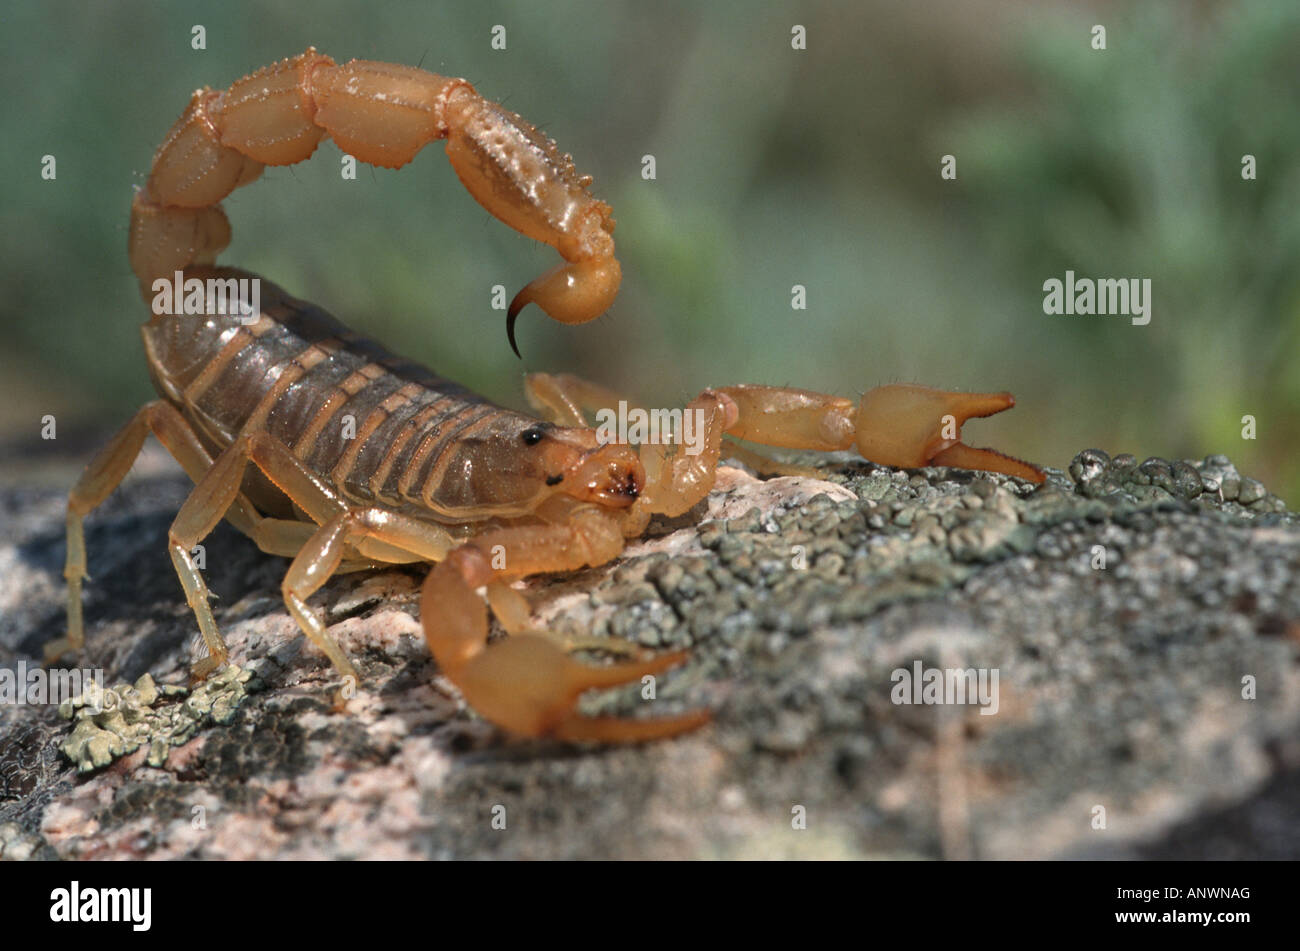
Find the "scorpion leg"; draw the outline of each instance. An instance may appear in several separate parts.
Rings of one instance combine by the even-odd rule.
[[[322,523],[347,511],[347,504],[317,476],[310,472],[290,450],[262,430],[242,435],[216,459],[182,506],[169,531],[170,552],[188,602],[195,615],[210,655],[194,666],[193,677],[201,679],[226,661],[227,649],[217,629],[210,605],[208,590],[190,552],[228,513],[237,500],[247,464],[251,461],[315,522]],[[327,633],[322,632],[318,645],[332,658],[338,650]]]
[[[553,638],[567,651],[588,650],[597,650],[626,655],[641,653],[641,647],[625,639],[613,636],[596,637],[553,632],[535,627],[532,621],[532,610],[525,595],[503,581],[493,581],[487,585],[485,593],[492,613],[507,633],[511,635],[531,634]]]
[[[44,651],[46,662],[53,662],[66,652],[84,647],[84,627],[81,596],[83,580],[86,576],[86,557],[83,522],[85,517],[111,494],[134,464],[146,436],[151,432],[178,462],[193,481],[198,483],[212,466],[211,456],[180,412],[161,399],[143,406],[89,464],[70,493],[67,510],[67,551],[64,575],[68,585],[67,634],[47,644]],[[249,502],[240,497],[229,516],[240,530],[251,531],[257,516]]]
[[[833,451],[856,447],[865,458],[882,465],[910,468],[934,465],[993,471],[1041,484],[1046,476],[1035,466],[993,450],[971,447],[960,442],[960,428],[967,419],[992,415],[1015,406],[1010,393],[957,393],[914,384],[890,384],[869,390],[855,409],[851,400],[803,390],[755,385],[743,385],[720,388],[740,406],[739,421],[727,432],[742,439],[788,448]]]
[[[346,551],[351,548],[382,561],[438,561],[445,557],[453,542],[451,536],[440,527],[379,508],[361,508],[339,513],[319,527],[293,560],[282,584],[282,592],[288,609],[306,635],[325,652],[339,674],[359,682],[353,666],[306,602],[340,567]]]
[[[536,628],[532,622],[532,610],[526,597],[519,591],[502,581],[494,581],[487,585],[486,592],[489,608],[505,631],[511,635],[528,634],[552,638],[567,651],[594,650],[627,655],[642,653],[642,648],[630,641],[616,636],[588,636],[554,632]]]
[[[549,374],[540,372],[525,375],[525,393],[529,403],[535,410],[546,415],[549,420],[560,425],[583,427],[589,426],[585,411],[617,406],[622,398],[612,390],[570,374]]]
[[[459,688],[467,704],[488,720],[515,733],[531,737],[548,736],[566,740],[633,742],[665,737],[694,729],[707,722],[708,712],[699,711],[677,716],[647,719],[581,716],[576,710],[577,698],[587,690],[631,683],[683,662],[686,652],[665,653],[647,660],[597,667],[576,661],[548,635],[522,634],[489,644],[488,608],[474,589],[499,584],[503,578],[547,571],[565,571],[610,560],[622,550],[622,532],[617,522],[593,508],[582,508],[566,524],[499,528],[455,549],[431,571],[422,590],[421,609],[426,640],[444,675]],[[489,554],[500,545],[510,569],[493,569]]]
[[[734,439],[728,437],[723,440],[726,447],[722,454],[726,458],[737,460],[764,477],[781,476],[785,477],[792,476],[808,478],[824,478],[823,472],[815,467],[779,461],[742,445]]]

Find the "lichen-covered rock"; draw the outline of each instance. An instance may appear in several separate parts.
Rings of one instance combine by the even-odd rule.
[[[59,750],[83,773],[102,766],[143,746],[148,748],[147,763],[151,766],[162,766],[170,747],[184,745],[205,723],[227,724],[246,695],[245,686],[252,674],[230,664],[215,672],[192,691],[180,686],[169,685],[157,686],[149,674],[144,674],[132,685],[123,683],[104,689],[92,684],[81,695],[60,703],[59,716],[75,722],[71,733]]]
[[[801,459],[800,474],[762,480],[740,467],[723,467],[714,494],[685,517],[659,521],[614,564],[525,583],[538,622],[560,632],[618,636],[652,648],[691,647],[691,662],[659,680],[654,704],[664,712],[708,706],[714,725],[679,740],[634,748],[575,751],[505,736],[467,711],[426,653],[418,621],[419,566],[335,578],[313,601],[362,673],[358,695],[337,710],[335,674],[286,615],[278,590],[286,565],[222,526],[206,544],[215,615],[238,665],[185,694],[186,670],[202,651],[165,550],[166,529],[187,489],[183,478],[143,478],[117,494],[88,522],[87,662],[135,685],[113,715],[67,705],[73,724],[42,707],[0,708],[0,857],[499,857],[1042,856],[1297,857],[1300,713],[1300,517],[1221,456],[1174,462],[1087,450],[1037,488],[1000,475],[933,468],[897,472],[855,459]],[[0,663],[33,658],[62,625],[62,495],[28,490],[0,510]],[[916,667],[999,672],[997,707],[899,702],[895,681]],[[584,697],[587,711],[636,714],[645,704],[639,687]]]

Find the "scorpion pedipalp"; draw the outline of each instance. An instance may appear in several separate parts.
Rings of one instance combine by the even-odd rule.
[[[488,582],[493,574],[481,545],[467,545],[452,553],[432,569],[422,589],[421,608],[427,642],[443,673],[457,686],[469,705],[493,722],[519,735],[579,741],[636,742],[662,738],[696,729],[710,720],[707,711],[643,719],[583,716],[576,711],[577,700],[585,691],[629,684],[681,664],[688,655],[683,651],[662,653],[647,659],[599,667],[577,661],[550,636],[534,633],[513,634],[503,641],[488,642],[488,607],[473,589]]]
[[[856,406],[848,399],[805,390],[758,385],[743,385],[720,388],[740,406],[740,424],[730,433],[746,440],[791,448],[834,451],[856,448],[863,457],[881,465],[903,468],[942,466],[998,472],[1041,484],[1047,477],[1038,467],[990,449],[971,448],[960,442],[961,426],[971,418],[988,416],[1012,408],[1016,402],[1010,393],[964,393],[915,384],[887,384],[870,389]]]

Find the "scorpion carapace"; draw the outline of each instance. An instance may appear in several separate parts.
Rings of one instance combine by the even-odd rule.
[[[156,314],[142,327],[147,361],[158,394],[95,457],[70,493],[67,517],[68,632],[45,651],[49,660],[84,645],[81,592],[86,567],[83,520],[119,484],[151,432],[196,483],[168,531],[171,557],[209,653],[193,671],[202,678],[228,659],[193,552],[223,517],[270,553],[292,558],[281,589],[289,614],[346,679],[359,683],[352,665],[307,600],[337,571],[408,562],[434,562],[421,594],[422,631],[439,668],[480,715],[515,733],[575,740],[636,741],[672,735],[705,723],[704,711],[648,719],[590,718],[576,712],[582,692],[636,681],[682,662],[684,653],[666,653],[601,667],[572,659],[573,641],[535,630],[518,578],[608,563],[658,515],[681,516],[711,491],[726,434],[773,446],[821,450],[857,449],[877,463],[905,467],[940,465],[991,470],[1041,483],[1037,467],[959,442],[962,422],[1013,406],[1010,394],[962,394],[905,384],[876,387],[859,402],[809,391],[753,385],[704,390],[687,408],[702,434],[690,447],[607,443],[588,425],[586,411],[618,405],[619,395],[571,376],[535,374],[526,378],[527,397],[543,419],[502,408],[348,330],[326,313],[245,272],[209,266],[230,235],[217,201],[268,165],[303,160],[326,132],[355,157],[396,168],[432,138],[446,137],[452,162],[470,190],[497,217],[558,248],[568,263],[522,290],[514,305],[535,301],[560,320],[587,320],[605,308],[619,286],[608,207],[590,198],[567,158],[527,122],[483,100],[464,82],[385,63],[353,62],[340,66],[311,50],[240,80],[226,93],[198,92],[159,150],[148,182],[133,201],[129,256],[145,296],[175,273],[209,291],[197,313]],[[489,642],[489,607],[510,637]],[[604,649],[633,653],[633,645],[598,638]],[[213,307],[217,286],[239,298]]]

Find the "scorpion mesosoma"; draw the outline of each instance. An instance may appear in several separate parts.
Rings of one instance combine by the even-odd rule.
[[[169,529],[169,552],[209,653],[192,671],[201,678],[228,660],[193,551],[223,517],[267,552],[292,559],[281,588],[290,615],[342,676],[358,683],[353,666],[307,601],[335,572],[396,563],[433,562],[420,596],[422,627],[433,658],[473,711],[511,732],[570,740],[633,741],[668,736],[702,725],[706,711],[648,719],[581,716],[575,704],[583,691],[631,682],[682,662],[684,651],[599,666],[579,662],[554,634],[531,630],[529,604],[511,582],[532,574],[569,571],[614,560],[656,513],[679,516],[705,497],[713,485],[724,434],[773,446],[830,451],[853,448],[879,464],[906,467],[937,465],[997,471],[1040,483],[1044,476],[1035,466],[958,441],[960,424],[1013,406],[1011,394],[961,394],[902,383],[874,388],[859,402],[802,390],[751,385],[706,389],[687,407],[703,414],[705,436],[699,454],[601,442],[583,414],[618,397],[568,375],[531,374],[525,390],[542,419],[504,409],[350,332],[321,310],[264,281],[260,310],[251,315],[152,316],[141,328],[157,401],[145,405],[92,461],[70,493],[67,515],[68,630],[45,650],[49,660],[84,646],[81,590],[86,568],[83,520],[121,482],[151,432],[196,484]],[[132,200],[129,258],[146,301],[160,278],[250,278],[246,272],[213,266],[231,235],[219,202],[264,169],[306,160],[326,134],[358,161],[399,168],[438,138],[462,183],[488,211],[518,231],[556,247],[566,262],[526,286],[511,303],[509,321],[530,301],[561,322],[584,322],[606,311],[620,284],[609,206],[593,198],[569,157],[526,120],[479,96],[468,82],[380,61],[336,62],[312,49],[241,78],[224,92],[200,89],[157,151],[146,183]],[[489,642],[489,606],[510,636]],[[343,436],[343,417],[355,419],[355,438]]]

